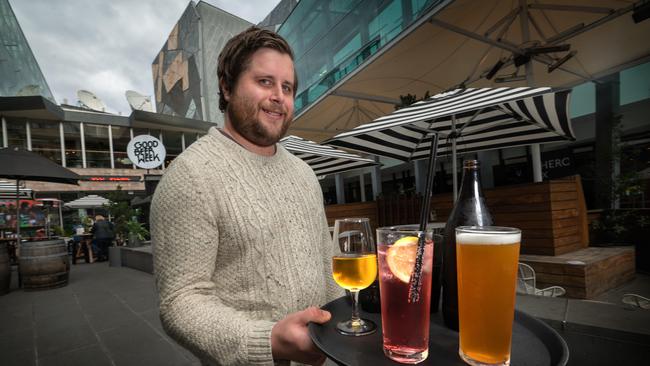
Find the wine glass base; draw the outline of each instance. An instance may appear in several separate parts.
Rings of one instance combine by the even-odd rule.
[[[340,333],[347,336],[363,336],[372,334],[376,331],[377,327],[374,322],[366,319],[360,319],[357,323],[350,320],[339,322],[336,327],[339,332]]]

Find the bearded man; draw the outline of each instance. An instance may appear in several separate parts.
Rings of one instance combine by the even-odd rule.
[[[336,250],[329,234],[320,186],[311,168],[301,160],[285,150],[278,142],[285,134],[293,118],[296,77],[291,49],[284,39],[272,32],[252,27],[228,41],[220,55],[217,72],[220,90],[219,108],[225,113],[224,129],[214,128],[179,155],[165,172],[152,200],[151,219],[155,277],[160,299],[160,316],[165,332],[200,358],[204,364],[233,365],[262,365],[287,364],[291,361],[317,365],[324,363],[325,357],[312,343],[307,332],[307,323],[326,323],[332,316],[318,307],[343,294],[333,281],[331,274],[331,257]]]

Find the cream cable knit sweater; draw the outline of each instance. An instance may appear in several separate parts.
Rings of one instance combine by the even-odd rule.
[[[273,365],[270,336],[273,325],[288,314],[314,305],[319,306],[343,294],[331,278],[331,256],[335,250],[327,226],[320,187],[311,168],[278,144],[275,156],[265,157],[251,153],[212,128],[208,134],[194,143],[176,159],[165,173],[155,193],[151,208],[151,223],[156,283],[160,298],[160,317],[167,333],[207,363],[225,365]]]

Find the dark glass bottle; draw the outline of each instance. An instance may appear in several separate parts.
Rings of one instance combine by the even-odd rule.
[[[443,290],[442,309],[444,322],[447,327],[454,330],[458,330],[458,300],[457,277],[456,250],[455,229],[459,226],[488,226],[493,225],[493,219],[487,207],[481,188],[479,162],[475,160],[465,160],[463,166],[463,175],[458,198],[447,221],[444,233],[445,239],[443,250]]]

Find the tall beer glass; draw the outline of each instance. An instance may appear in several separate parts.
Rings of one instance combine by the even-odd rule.
[[[409,301],[409,282],[415,265],[418,241],[418,237],[421,233],[416,225],[409,230],[403,227],[389,227],[377,229],[379,277],[383,339],[383,348],[385,355],[393,360],[401,363],[414,364],[424,361],[428,357],[431,282],[432,276],[433,252],[432,230],[428,228],[424,234],[425,245],[422,263],[420,297],[418,301],[413,303]]]
[[[521,230],[514,228],[489,226],[479,227],[460,226],[456,230],[456,238],[458,281],[460,357],[469,364],[477,366],[498,365],[510,365],[512,329],[514,316],[515,290],[521,235]]]

